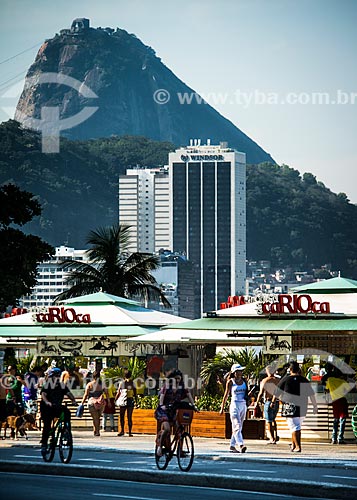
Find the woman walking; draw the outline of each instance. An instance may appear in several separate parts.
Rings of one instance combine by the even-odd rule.
[[[220,414],[223,414],[225,405],[228,397],[231,395],[230,411],[230,417],[232,425],[232,434],[230,444],[230,451],[233,453],[245,453],[247,448],[244,444],[243,435],[242,436],[243,423],[245,419],[247,410],[248,390],[248,383],[243,377],[243,371],[245,367],[243,367],[239,364],[233,364],[230,373],[221,405]]]
[[[279,382],[276,393],[272,398],[271,405],[273,406],[277,398],[281,399],[283,403],[282,410],[282,416],[286,417],[287,423],[292,435],[292,442],[290,445],[291,452],[301,452],[301,427],[307,412],[308,398],[310,398],[313,408],[313,413],[317,415],[317,404],[313,390],[308,380],[301,375],[301,371],[299,365],[296,361],[292,361],[289,365],[290,373]]]
[[[127,411],[128,429],[130,438],[133,436],[132,431],[132,416],[137,396],[136,389],[133,381],[131,377],[132,375],[131,370],[125,370],[124,376],[124,380],[120,383],[115,399],[116,403],[119,407],[120,413],[120,422],[121,430],[118,434],[118,436],[123,436],[125,432],[125,414]]]
[[[88,382],[86,386],[85,391],[81,404],[84,404],[88,398],[88,409],[90,413],[93,420],[93,424],[94,436],[100,436],[100,421],[102,414],[104,410],[105,404],[104,394],[109,401],[109,405],[111,404],[107,389],[104,386],[98,372],[94,371],[92,377],[93,377],[92,381]]]

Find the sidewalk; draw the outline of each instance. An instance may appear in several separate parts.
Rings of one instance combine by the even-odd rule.
[[[299,497],[349,500],[355,496],[355,485],[340,484],[319,479],[318,472],[314,481],[292,477],[288,479],[260,476],[251,472],[229,475],[222,470],[219,474],[196,472],[183,473],[173,469],[162,471],[135,467],[115,467],[104,465],[46,463],[28,460],[14,461],[0,459],[0,471],[7,472],[83,477],[91,477],[132,481],[135,476],[135,481],[151,483],[170,484],[183,484],[188,486],[211,487],[222,489],[267,492],[284,495],[288,493]],[[349,476],[354,475],[357,470],[357,446],[355,442],[345,445],[333,445],[326,443],[302,442],[302,453],[290,453],[287,440],[280,440],[277,445],[269,445],[264,440],[246,440],[247,452],[243,454],[233,454],[229,452],[229,440],[223,439],[194,437],[195,457],[204,460],[239,462],[250,462],[254,468],[254,463],[265,463],[287,465],[295,465],[318,468],[323,466],[328,468],[350,470]],[[94,437],[91,431],[74,430],[74,448],[96,452],[112,451],[154,456],[154,435],[139,435],[118,437],[117,433],[107,432],[98,437]],[[39,449],[40,431],[28,432],[29,440],[22,439],[15,441],[9,439],[0,441],[0,458],[2,449],[13,447],[26,447]]]
[[[357,468],[357,443],[352,441],[345,445],[333,445],[326,443],[316,443],[310,441],[302,442],[302,453],[291,453],[289,449],[289,441],[281,440],[275,445],[270,445],[266,440],[246,440],[247,452],[243,454],[233,454],[229,452],[229,439],[194,437],[195,455],[203,459],[278,462],[304,464],[314,466],[321,464],[328,465],[332,467],[349,467]],[[147,454],[153,454],[155,437],[152,435],[134,434],[134,437],[124,436],[118,437],[116,432],[102,432],[100,437],[94,437],[91,431],[73,430],[75,448],[99,451],[112,451]],[[21,438],[17,441],[8,439],[0,441],[0,448],[12,446],[33,446],[38,447],[41,433],[37,431],[28,432],[29,440]]]

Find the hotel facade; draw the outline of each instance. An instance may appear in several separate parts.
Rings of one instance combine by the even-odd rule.
[[[175,252],[184,253],[193,266],[199,300],[199,314],[218,309],[221,303],[226,301],[228,295],[244,294],[246,273],[246,155],[229,148],[225,142],[218,145],[201,145],[199,140],[195,140],[187,147],[179,149],[169,154],[170,218],[170,248]]]

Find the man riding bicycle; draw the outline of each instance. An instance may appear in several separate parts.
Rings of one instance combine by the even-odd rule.
[[[184,399],[188,399],[191,404],[197,412],[192,396],[189,391],[185,388],[183,380],[182,372],[178,370],[174,370],[168,377],[167,383],[164,384],[159,393],[159,405],[155,413],[155,417],[161,425],[161,430],[167,430],[169,433],[175,419],[176,409],[184,407],[188,404],[183,402]],[[162,453],[162,443],[158,443],[158,454]]]
[[[60,416],[63,411],[64,414],[64,421],[70,426],[71,415],[66,406],[62,406],[63,399],[65,395],[71,400],[74,405],[78,406],[74,396],[70,391],[66,383],[60,382],[61,372],[60,368],[52,368],[48,373],[48,378],[42,386],[40,407],[42,422],[43,420],[43,429],[41,443],[42,447],[41,451],[46,451],[47,443],[49,435],[51,429],[52,421]]]

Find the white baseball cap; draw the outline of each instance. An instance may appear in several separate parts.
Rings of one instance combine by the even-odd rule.
[[[237,371],[242,371],[246,368],[244,367],[239,364],[233,364],[231,368],[231,373],[233,373]]]

